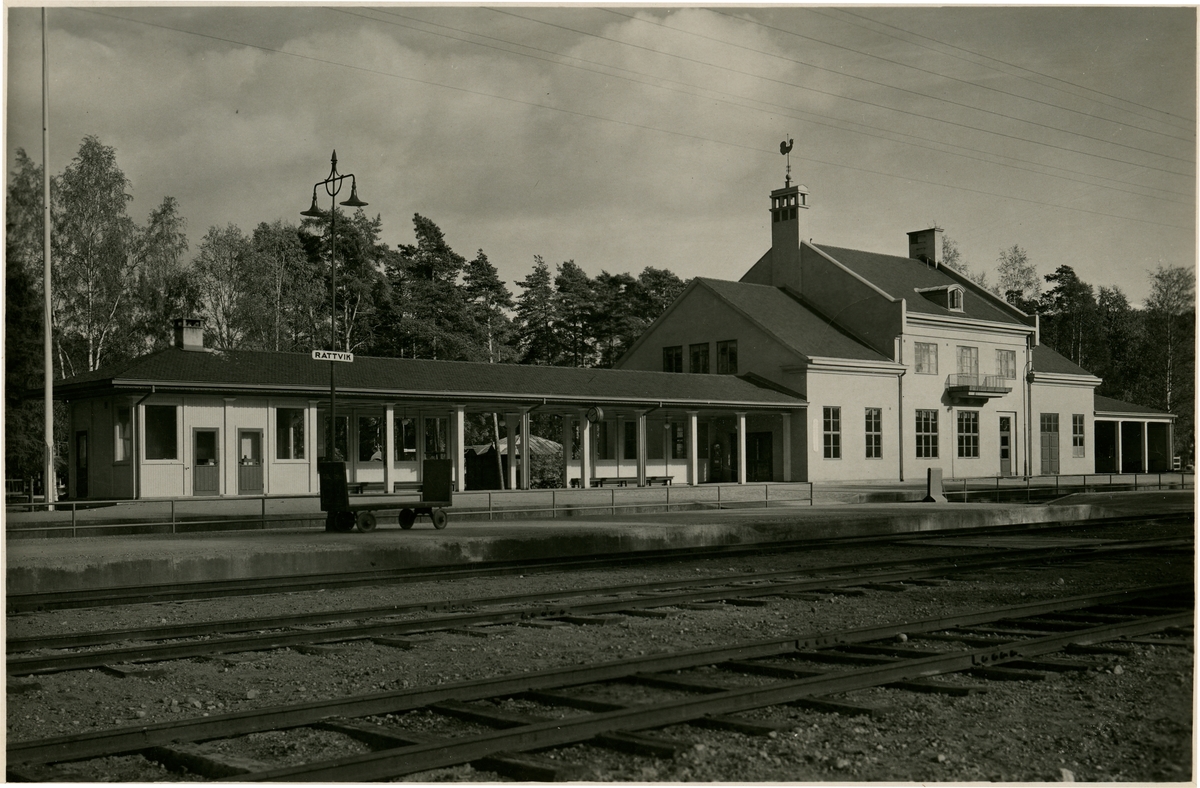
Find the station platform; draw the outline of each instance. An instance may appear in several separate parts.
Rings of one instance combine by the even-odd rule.
[[[389,520],[370,533],[328,533],[317,527],[207,533],[125,535],[100,538],[6,539],[6,593],[15,594],[170,583],[388,570],[646,551],[657,551],[911,533],[994,526],[1082,521],[1136,515],[1194,513],[1195,490],[1081,493],[1041,504],[901,502],[702,510],[551,519],[456,521],[452,512],[448,529],[435,530],[425,517],[410,531]]]

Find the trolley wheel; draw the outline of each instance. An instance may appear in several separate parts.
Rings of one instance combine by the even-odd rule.
[[[356,520],[356,524],[359,531],[364,533],[372,531],[377,527],[377,519],[375,514],[370,511],[360,511],[357,515]]]
[[[440,530],[446,528],[448,521],[448,517],[445,511],[441,508],[432,510],[431,517],[434,527]]]
[[[405,508],[400,511],[399,518],[399,523],[401,528],[407,530],[412,528],[416,518],[416,513],[411,508]]]
[[[344,511],[335,513],[335,520],[334,527],[337,532],[342,533],[349,533],[355,528],[355,517],[354,512]]]

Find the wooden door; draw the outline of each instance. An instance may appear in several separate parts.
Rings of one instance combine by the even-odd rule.
[[[1012,475],[1011,458],[1011,446],[1012,418],[1009,416],[999,416],[999,425],[1000,475],[1006,477]]]
[[[1040,415],[1041,453],[1041,475],[1059,474],[1059,418],[1057,413],[1051,414],[1044,413]]]
[[[772,433],[768,432],[747,433],[747,482],[767,482],[773,480],[773,456]]]
[[[238,431],[238,494],[257,494],[261,495],[264,491],[264,483],[262,445],[263,430],[250,430],[244,429]]]
[[[193,495],[220,495],[220,475],[218,441],[218,431],[214,429],[196,429],[193,435]]]

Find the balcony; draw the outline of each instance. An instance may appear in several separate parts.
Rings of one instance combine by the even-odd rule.
[[[946,383],[946,391],[951,398],[960,399],[988,399],[1003,396],[1012,390],[1008,379],[998,375],[991,375],[983,376],[975,374],[960,374],[949,374]]]

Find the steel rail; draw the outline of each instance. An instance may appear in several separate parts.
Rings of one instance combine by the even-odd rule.
[[[735,660],[775,656],[801,650],[892,638],[901,633],[909,635],[988,623],[998,620],[1149,600],[1179,598],[1181,606],[1191,606],[1195,596],[1190,583],[1123,589],[979,611],[971,611],[915,621],[795,636],[618,660],[585,667],[576,666],[345,698],[328,699],[287,706],[250,710],[220,715],[7,743],[8,764],[40,764],[133,752],[157,745],[221,738],[306,725],[335,717],[358,717],[404,712],[447,700],[467,701],[623,678],[640,673],[670,671]]]
[[[576,743],[615,730],[632,731],[678,724],[706,716],[730,714],[811,697],[864,689],[894,682],[914,680],[1027,658],[1057,651],[1072,643],[1090,644],[1125,636],[1138,636],[1191,621],[1193,614],[1188,612],[1089,628],[1080,631],[941,655],[898,660],[894,662],[760,686],[732,689],[703,696],[545,721],[471,737],[398,747],[356,756],[241,775],[238,781],[321,781],[360,782],[382,780],[473,761],[499,752],[515,752]]]
[[[1101,555],[1103,548],[1053,548],[1030,551],[1028,555],[990,554],[973,562],[957,558],[943,558],[924,568],[908,568],[838,577],[826,577],[731,587],[727,579],[700,581],[702,588],[674,593],[666,592],[651,596],[610,599],[553,606],[470,612],[402,621],[344,625],[316,631],[307,630],[221,637],[177,643],[157,643],[52,655],[11,656],[5,661],[8,675],[19,676],[93,668],[122,663],[142,663],[232,653],[278,649],[300,645],[341,642],[470,626],[514,623],[533,618],[557,618],[569,615],[596,615],[616,613],[631,609],[667,607],[683,604],[769,596],[828,588],[847,588],[869,583],[882,583],[931,578],[959,572],[1014,565],[1026,561],[1075,560]],[[1109,546],[1109,550],[1116,553],[1130,552],[1127,546]],[[1141,544],[1131,550],[1152,549]]]
[[[435,579],[494,576],[508,573],[517,568],[527,571],[560,571],[703,558],[730,557],[811,549],[832,545],[898,542],[967,535],[986,536],[1009,533],[1103,527],[1142,522],[1183,523],[1193,520],[1192,513],[1160,514],[1137,517],[1125,516],[1092,520],[1033,524],[1018,524],[985,528],[969,528],[854,537],[791,540],[751,545],[722,545],[696,548],[655,550],[581,557],[491,562],[467,567],[460,566],[295,576],[281,576],[214,581],[191,581],[178,583],[12,594],[6,595],[6,610],[11,613],[110,606],[129,604],[343,588],[377,584],[420,582]]]
[[[375,618],[421,612],[435,612],[485,606],[494,606],[619,593],[641,593],[659,590],[714,585],[715,578],[703,578],[601,586],[498,596],[402,603],[311,613],[302,613],[252,618],[242,618],[184,624],[13,638],[6,639],[6,650],[9,655],[33,650],[82,648],[138,640],[162,640],[227,634]],[[947,560],[944,556],[828,565],[723,576],[718,582],[722,584],[851,571],[881,570],[890,567],[914,567]],[[1114,547],[1121,551],[1192,546],[1194,539],[1145,539],[1138,542],[1115,540],[1105,544],[1082,545],[1078,547],[1014,548],[999,548],[956,556],[954,561],[964,563],[1001,554],[1014,557],[1015,561],[1036,560],[1039,551],[1087,550],[1100,551]]]

